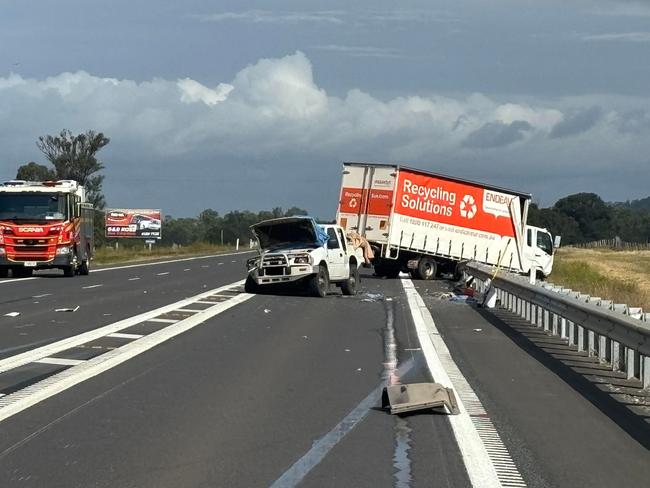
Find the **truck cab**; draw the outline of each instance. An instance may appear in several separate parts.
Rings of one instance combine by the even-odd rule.
[[[344,294],[351,295],[356,293],[359,281],[358,269],[363,261],[361,249],[354,249],[346,237],[342,228],[337,225],[319,225],[311,217],[288,217],[264,221],[252,226],[251,230],[257,241],[258,255],[247,261],[248,274],[245,286],[246,291],[250,293],[259,293],[273,285],[290,284],[307,289],[315,295],[322,297],[326,295],[332,282],[339,286]]]
[[[547,229],[526,225],[526,233],[524,239],[523,251],[524,261],[527,265],[523,269],[529,272],[531,267],[535,267],[538,273],[543,277],[547,277],[552,272],[554,257],[554,246],[551,234]]]

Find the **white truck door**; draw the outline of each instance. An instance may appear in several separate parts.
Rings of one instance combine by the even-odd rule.
[[[327,249],[329,274],[331,280],[339,280],[347,278],[347,270],[346,255],[336,231],[335,227],[327,227],[326,231],[328,235]]]
[[[552,269],[553,259],[553,245],[550,233],[543,229],[531,226],[526,226],[526,230],[524,250],[524,262],[523,271],[527,273],[533,264],[536,268],[542,271],[544,275],[549,275]]]

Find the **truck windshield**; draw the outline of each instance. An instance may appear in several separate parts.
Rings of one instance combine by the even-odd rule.
[[[65,194],[57,193],[4,193],[0,192],[0,220],[7,221],[51,221],[64,220],[68,218],[67,203],[67,199]]]
[[[545,252],[550,255],[554,254],[553,253],[553,246],[552,242],[551,237],[547,232],[537,231],[537,247]]]

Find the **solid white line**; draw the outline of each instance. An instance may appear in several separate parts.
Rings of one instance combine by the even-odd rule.
[[[447,416],[456,439],[472,486],[484,488],[501,487],[496,471],[484,446],[460,397],[456,395],[460,414]],[[429,311],[409,278],[402,278],[401,282],[405,292],[418,338],[429,369],[435,381],[447,387],[454,387],[441,361],[441,355],[449,361],[453,361],[447,347],[441,338]]]
[[[141,334],[123,333],[115,332],[117,333],[112,333],[107,335],[106,337],[118,338],[131,339],[138,339],[143,337],[145,336]]]
[[[155,319],[159,316],[190,305],[196,301],[207,297],[220,291],[232,288],[243,283],[242,280],[200,294],[126,319],[74,336],[13,356],[0,360],[0,373],[54,354],[69,348],[74,347],[105,336],[110,333],[117,332],[142,322],[149,321],[172,323],[177,321],[169,322],[170,319]],[[205,317],[205,313],[198,316]]]
[[[46,357],[33,362],[38,363],[56,365],[66,365],[73,366],[86,362],[83,360],[68,359],[62,358]]]
[[[97,284],[95,285],[91,285],[82,287],[82,289],[90,289],[94,288],[101,287],[104,285],[102,284]]]
[[[205,310],[195,309],[181,308],[183,309],[178,309],[174,311],[177,312],[183,312],[194,313],[198,313],[203,311]],[[195,301],[194,303],[196,303]]]
[[[250,294],[242,293],[225,302],[220,303],[207,310],[205,314],[193,316],[178,323],[165,328],[96,357],[19,391],[15,397],[8,395],[0,400],[0,422],[38,403],[116,366],[184,332],[193,328],[211,318],[255,296]]]
[[[214,301],[210,301],[198,300],[200,301],[196,301],[193,303],[200,304],[213,304],[218,303]]]
[[[178,319],[173,319],[155,318],[151,318],[146,320],[148,322],[166,323],[171,324],[181,321]]]

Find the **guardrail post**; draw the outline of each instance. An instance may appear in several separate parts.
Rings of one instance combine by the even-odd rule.
[[[562,317],[560,317],[560,323],[561,337],[564,338],[568,338],[567,326],[567,322],[566,318]]]
[[[585,345],[585,339],[584,341],[585,336],[584,332],[585,332],[584,328],[582,326],[578,325],[576,329],[577,329],[577,339],[578,351],[582,352],[586,350]]]
[[[600,335],[599,338],[599,347],[598,352],[599,358],[601,363],[609,362],[611,358],[611,342],[606,336]]]
[[[595,356],[597,353],[596,339],[596,335],[593,331],[589,330],[587,331],[588,343],[588,355],[591,356]]]
[[[630,348],[626,348],[626,367],[627,379],[633,379],[637,377],[637,358],[638,354],[634,350]]]
[[[641,366],[642,370],[642,376],[643,388],[650,391],[650,357],[644,356],[642,358],[642,362]]]
[[[559,329],[559,325],[560,319],[558,315],[554,313],[552,315],[552,333],[557,336],[559,335],[561,336]]]
[[[545,331],[549,331],[551,329],[550,322],[551,317],[549,316],[551,315],[549,311],[545,309],[542,311],[543,317],[542,315],[543,327]]]
[[[571,321],[567,321],[568,323],[568,333],[569,345],[576,345],[575,330],[575,324]]]
[[[612,341],[611,350],[611,363],[613,371],[620,371],[622,366],[621,348],[620,344],[616,341]]]

